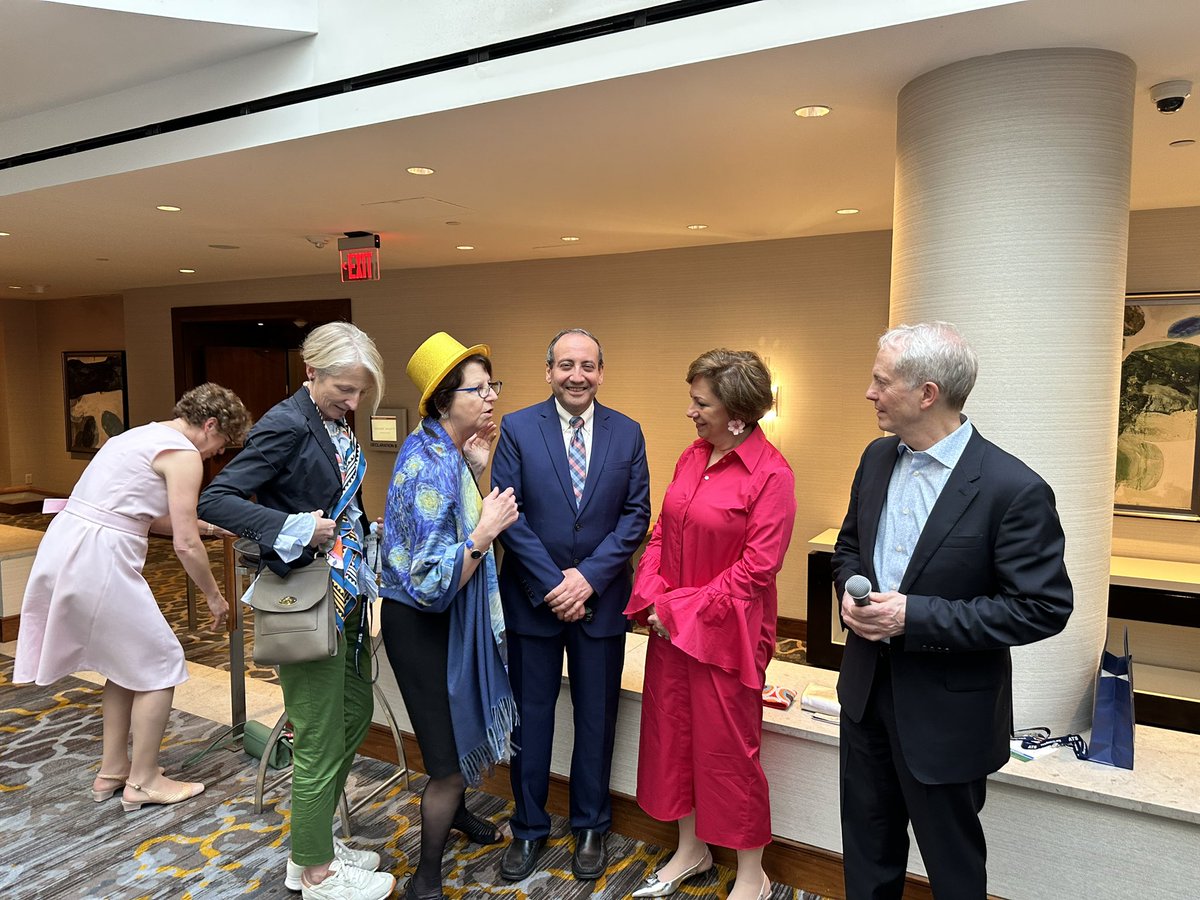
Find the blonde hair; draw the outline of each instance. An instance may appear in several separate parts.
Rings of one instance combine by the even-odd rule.
[[[305,364],[315,369],[318,375],[336,375],[356,367],[363,367],[373,384],[369,394],[372,414],[377,410],[385,388],[382,358],[372,339],[353,324],[346,322],[332,322],[314,329],[303,342],[301,352]]]
[[[685,380],[690,384],[698,377],[706,378],[718,400],[724,405],[733,419],[740,419],[749,424],[755,423],[769,411],[773,402],[770,373],[760,356],[752,351],[736,351],[718,347],[703,354],[691,363]]]
[[[210,418],[216,418],[219,432],[232,444],[240,445],[252,423],[252,416],[238,396],[229,389],[211,382],[207,382],[185,392],[171,411],[171,418],[180,418],[194,426],[201,426]]]

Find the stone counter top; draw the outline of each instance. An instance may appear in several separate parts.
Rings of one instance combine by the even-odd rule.
[[[0,560],[27,556],[31,555],[38,548],[44,532],[34,530],[5,525],[0,525]]]
[[[1078,760],[1069,748],[1062,748],[1029,762],[1013,759],[991,779],[1025,788],[1200,825],[1200,735],[1137,725],[1136,746],[1136,770],[1130,771]],[[764,708],[764,730],[832,746],[838,746],[838,727],[817,719],[800,709],[799,696],[809,683],[834,688],[838,672],[773,660],[767,670],[768,683],[784,686],[796,691],[797,702],[787,711]],[[640,702],[647,636],[629,633],[626,638],[626,657],[621,690],[625,695]]]

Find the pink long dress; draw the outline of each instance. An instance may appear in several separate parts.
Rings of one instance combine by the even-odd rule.
[[[163,424],[152,423],[132,429],[107,441],[81,476],[64,510],[56,515],[39,546],[24,596],[13,679],[15,683],[35,682],[44,686],[76,671],[93,671],[134,692],[169,688],[188,679],[185,657],[179,641],[162,614],[142,573],[147,553],[147,533],[152,520],[168,514],[167,483],[151,466],[158,454],[170,450],[199,451],[183,434]]]

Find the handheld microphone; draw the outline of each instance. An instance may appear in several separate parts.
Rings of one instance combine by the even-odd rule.
[[[845,586],[846,591],[858,606],[864,606],[869,604],[868,595],[871,590],[871,585],[869,580],[865,576],[856,574],[852,576],[846,581]]]

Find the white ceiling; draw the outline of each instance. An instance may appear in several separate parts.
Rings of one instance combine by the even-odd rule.
[[[1200,3],[1171,0],[1031,0],[1025,3],[661,71],[17,194],[0,198],[0,258],[0,298],[54,298],[101,294],[158,285],[337,272],[335,243],[319,251],[304,238],[365,229],[382,234],[384,269],[574,256],[891,228],[896,94],[911,78],[945,63],[989,53],[1036,47],[1091,46],[1124,52],[1138,64],[1132,204],[1135,209],[1200,206],[1200,147],[1169,149],[1169,141],[1200,136],[1200,95],[1173,116],[1157,114],[1146,92],[1151,84],[1175,77],[1200,81]],[[19,92],[5,92],[0,117],[52,106],[153,76],[175,64],[122,34],[101,34],[103,82],[55,67],[55,76]],[[186,67],[245,51],[244,41],[282,39],[248,28],[223,36],[209,30],[228,26],[179,24],[175,37],[190,48]],[[77,39],[39,32],[41,59],[64,60],[79,52]],[[12,31],[0,27],[0,79],[13,84]],[[829,103],[835,113],[821,120],[797,120],[791,109],[805,103]],[[404,173],[406,165],[431,165],[438,174],[421,178]],[[183,207],[180,213],[157,212],[161,202]],[[836,216],[841,207],[861,208],[858,216]],[[239,250],[211,250],[210,244],[236,244]],[[686,224],[708,223],[705,231],[687,231]],[[34,0],[4,0],[28,8]]]
[[[158,10],[160,15],[143,15],[48,0],[1,0],[0,5],[0,86],[0,122],[48,109],[64,106],[249,54],[299,38],[304,33],[282,28],[249,27],[224,22],[165,17],[171,10],[160,3],[124,3]],[[203,4],[172,2],[194,8],[203,16]],[[223,3],[211,0],[216,14]]]

